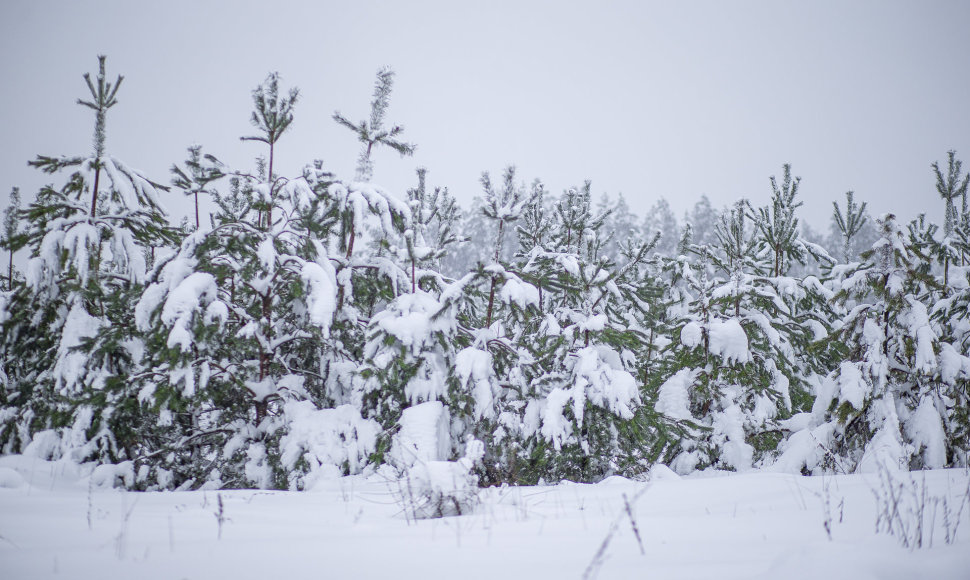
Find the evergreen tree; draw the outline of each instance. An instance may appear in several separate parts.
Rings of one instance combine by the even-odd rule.
[[[485,195],[485,204],[482,209],[483,216],[496,224],[496,232],[494,247],[488,267],[492,270],[504,270],[501,263],[506,234],[520,217],[526,206],[537,197],[541,188],[533,187],[532,195],[528,196],[524,190],[515,183],[515,168],[511,166],[505,170],[502,189],[498,191],[494,188],[488,173],[483,173],[481,181]],[[495,292],[500,279],[500,274],[491,278],[488,300],[484,324],[485,328],[490,328],[492,323],[496,297]]]
[[[16,410],[4,427],[2,439],[9,450],[33,444],[40,454],[55,458],[69,453],[76,460],[118,461],[135,459],[139,452],[138,432],[142,419],[129,378],[137,369],[142,346],[132,326],[131,306],[145,280],[151,249],[174,243],[177,234],[168,225],[158,195],[163,189],[105,152],[107,110],[115,105],[122,77],[111,83],[106,80],[105,58],[101,55],[96,81],[84,75],[92,100],[77,102],[95,111],[94,148],[92,157],[39,157],[29,164],[51,174],[67,170],[72,172],[61,190],[46,185],[23,213],[28,229],[18,237],[12,249],[27,248],[30,252],[25,285],[18,288],[8,302],[3,344],[5,359],[16,362],[8,368],[9,401]]]
[[[945,215],[944,219],[943,244],[949,246],[953,245],[952,237],[962,235],[970,235],[970,215],[967,204],[967,192],[970,185],[970,173],[964,175],[961,181],[962,162],[955,157],[955,151],[951,150],[948,154],[948,164],[945,177],[935,161],[932,166],[936,179],[936,189],[945,202]],[[951,249],[946,247],[942,252],[945,257],[942,261],[945,279],[948,275],[950,266],[954,261],[950,259]],[[962,266],[967,263],[967,254],[959,251],[960,262]],[[958,213],[955,200],[961,197],[961,209]]]
[[[661,196],[654,204],[645,216],[642,229],[646,237],[649,238],[658,232],[662,234],[655,250],[660,254],[670,257],[675,257],[681,234],[680,229],[677,223],[676,217],[670,207],[669,202]]]
[[[759,208],[754,222],[760,233],[759,243],[766,247],[772,256],[771,275],[777,277],[785,275],[794,263],[805,265],[809,259],[832,261],[825,250],[820,246],[810,243],[799,235],[798,221],[794,211],[803,204],[795,201],[801,177],[792,178],[790,164],[784,164],[784,175],[780,188],[775,177],[771,177],[772,194],[770,206]]]
[[[922,388],[925,392],[920,404],[926,407],[919,414],[919,419],[913,419],[912,435],[919,435],[914,443],[921,447],[915,467],[938,467],[942,465],[966,466],[970,455],[970,359],[970,324],[970,267],[964,266],[945,271],[943,277],[937,276],[931,292],[924,293],[922,301],[929,315],[930,323],[920,328],[928,328],[937,338],[933,345],[938,364],[934,366],[923,363]],[[937,264],[953,260],[955,254],[964,255],[970,252],[970,238],[963,223],[953,231],[959,236],[937,240],[935,234],[938,228],[915,222],[910,228],[910,239],[916,253],[927,263],[934,258]],[[937,429],[936,417],[930,410],[936,411],[940,418],[942,430]]]
[[[932,285],[928,266],[890,213],[878,221],[882,236],[857,266],[833,271],[840,288],[838,297],[847,307],[841,326],[842,341],[849,348],[846,358],[822,385],[814,406],[816,437],[840,459],[837,468],[844,470],[874,471],[883,462],[900,467],[924,465],[941,467],[946,463],[947,450],[940,411],[942,407],[931,379],[937,370],[939,329],[932,323],[925,302]]]
[[[437,255],[422,242],[432,216],[422,215],[414,229],[410,207],[371,183],[339,181],[317,161],[294,180],[277,175],[260,163],[256,175],[234,173],[228,194],[213,192],[220,211],[212,218],[213,226],[187,237],[176,257],[158,269],[139,305],[138,326],[153,336],[153,369],[142,389],[162,415],[181,418],[157,438],[159,448],[177,450],[158,471],[177,485],[284,487],[301,489],[323,470],[359,471],[377,443],[377,423],[362,418],[360,413],[394,422],[383,411],[393,400],[392,392],[376,393],[368,389],[382,378],[362,364],[376,354],[385,339],[374,337],[375,348],[367,346],[369,325],[373,338],[404,304],[394,299],[408,289],[420,294],[425,278],[433,285],[441,281],[418,268]],[[296,90],[282,100],[275,74],[254,91],[254,123],[263,132],[253,139],[273,146],[292,121]],[[342,439],[345,458],[337,462],[315,438],[305,421],[326,423]],[[391,241],[403,239],[411,254],[396,252]],[[455,209],[439,191],[442,216]],[[369,232],[373,243],[354,245]],[[204,470],[198,458],[207,458]]]
[[[866,201],[859,205],[854,202],[852,191],[847,191],[846,196],[846,210],[842,211],[837,203],[833,201],[833,213],[832,218],[834,226],[841,239],[841,254],[843,263],[848,263],[853,255],[852,248],[853,239],[860,233],[869,220],[866,211]]]
[[[404,290],[370,319],[360,374],[365,381],[364,410],[366,415],[375,419],[386,429],[393,429],[407,407],[430,401],[441,401],[454,420],[460,420],[464,406],[457,388],[457,378],[452,370],[455,366],[458,328],[454,315],[437,298],[449,282],[437,270],[438,261],[460,239],[454,230],[459,217],[457,205],[446,189],[436,188],[431,193],[426,186],[426,169],[418,169],[418,185],[408,191],[410,220],[403,234],[405,246],[399,254],[403,255],[408,284],[399,290]],[[395,267],[388,264],[385,269]]]
[[[231,181],[229,195],[215,195],[220,210],[213,218],[213,228],[200,229],[185,239],[177,255],[160,266],[138,304],[136,321],[152,342],[151,370],[141,380],[141,395],[159,413],[161,425],[172,427],[159,433],[153,443],[166,460],[156,465],[160,485],[167,481],[177,485],[253,485],[259,487],[297,487],[301,472],[288,473],[280,448],[286,433],[288,407],[325,390],[318,373],[321,342],[329,337],[335,309],[337,286],[336,274],[326,246],[326,235],[338,222],[305,178],[287,179],[273,173],[274,146],[292,122],[298,91],[292,88],[282,99],[277,75],[272,74],[253,92],[254,110],[251,121],[261,134],[247,138],[270,146],[270,164],[253,175],[237,174]],[[215,159],[192,149],[186,171],[174,169],[185,190],[204,193],[209,184],[225,173]],[[282,210],[274,219],[274,207]],[[204,457],[208,467],[200,469]]]
[[[449,193],[447,188],[436,187],[432,193],[426,186],[427,169],[423,168],[417,170],[418,186],[408,190],[408,200],[412,218],[412,227],[405,231],[405,242],[411,272],[412,293],[416,290],[420,276],[418,271],[419,265],[429,268],[427,275],[437,278],[441,260],[453,246],[465,240],[458,233],[461,213],[456,200]]]
[[[967,216],[967,191],[970,184],[970,173],[964,176],[961,183],[962,162],[955,158],[955,151],[951,150],[947,152],[948,162],[946,174],[944,177],[936,161],[931,165],[936,178],[936,187],[937,191],[945,203],[944,228],[944,237],[950,236],[960,220],[969,218],[960,216]],[[962,200],[961,210],[959,214],[955,203],[958,197]]]
[[[185,162],[185,170],[173,164],[171,171],[173,175],[172,182],[173,186],[183,190],[184,194],[193,196],[195,215],[195,229],[198,230],[200,226],[199,207],[199,194],[210,194],[209,188],[211,184],[225,176],[222,164],[216,158],[210,154],[203,155],[201,146],[194,145],[188,148],[189,157]]]
[[[0,247],[7,249],[9,256],[7,278],[7,291],[13,290],[14,280],[14,269],[13,264],[15,251],[14,250],[15,239],[19,232],[20,193],[19,188],[15,187],[11,191],[9,204],[7,208],[4,212],[3,229],[3,234],[0,240]]]
[[[772,228],[756,222],[771,215],[767,210],[754,215],[744,199],[722,216],[715,230],[716,246],[692,246],[691,251],[701,262],[693,263],[685,256],[671,262],[667,270],[671,285],[668,290],[666,332],[670,342],[661,354],[653,384],[656,391],[654,410],[663,415],[670,431],[684,434],[672,467],[681,472],[708,467],[742,470],[772,462],[788,417],[807,406],[811,376],[823,369],[812,353],[813,345],[827,334],[818,281],[813,278],[799,279],[774,275],[779,263],[789,254],[775,252],[775,247],[760,236]]]
[[[505,309],[502,328],[511,339],[509,365],[499,376],[500,384],[509,384],[500,405],[499,429],[491,438],[491,452],[506,473],[491,476],[528,482],[569,478],[591,482],[616,472],[628,473],[642,467],[643,434],[640,428],[640,398],[636,360],[647,339],[632,312],[644,304],[638,269],[653,245],[645,244],[624,247],[625,265],[617,266],[603,253],[608,234],[602,231],[608,214],[593,212],[588,181],[582,188],[570,188],[555,202],[551,217],[545,211],[541,191],[529,201],[523,213],[524,226],[519,228],[520,252],[516,262],[506,269],[500,296]]]
[[[273,214],[274,198],[278,185],[274,169],[275,144],[289,127],[293,119],[292,110],[299,98],[299,90],[292,87],[286,96],[280,97],[278,73],[271,73],[253,92],[254,110],[251,115],[251,122],[260,134],[239,138],[245,141],[257,141],[267,144],[269,148],[268,166],[265,177],[266,183],[256,189],[259,194],[258,205],[260,216],[265,215],[265,222],[260,218],[260,227],[271,228],[273,224]],[[205,174],[200,166],[200,173]]]
[[[386,146],[396,151],[403,157],[413,155],[416,146],[399,139],[404,130],[403,126],[393,125],[389,128],[384,128],[385,118],[393,85],[394,72],[388,66],[378,70],[369,119],[354,123],[338,112],[334,113],[333,118],[336,122],[354,132],[363,146],[359,156],[355,180],[369,183],[373,174],[373,162],[371,157],[375,146]]]
[[[714,243],[714,229],[719,218],[720,212],[714,209],[709,199],[706,195],[702,195],[700,200],[694,206],[691,211],[685,214],[684,223],[689,226],[693,237],[691,241],[698,245],[705,245]]]

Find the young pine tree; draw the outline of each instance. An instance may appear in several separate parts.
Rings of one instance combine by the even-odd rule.
[[[8,206],[4,213],[2,238],[0,238],[0,246],[7,250],[8,254],[8,263],[6,291],[12,291],[14,283],[14,251],[15,239],[19,233],[20,226],[19,215],[21,208],[20,192],[19,188],[14,187],[11,192]]]
[[[224,167],[212,154],[202,154],[202,148],[198,144],[188,147],[188,158],[185,162],[185,169],[173,164],[171,171],[173,175],[172,185],[182,190],[186,196],[193,196],[195,215],[195,230],[200,229],[199,202],[199,195],[211,194],[210,185],[225,176]]]
[[[841,251],[842,263],[848,263],[852,257],[853,241],[867,223],[866,201],[860,205],[856,204],[853,197],[854,193],[850,190],[846,195],[846,207],[844,213],[837,203],[833,201],[833,212],[832,217],[834,228],[838,232],[841,242]]]
[[[928,266],[890,213],[878,221],[881,237],[871,249],[863,254],[863,261],[848,271],[835,271],[839,291],[837,297],[847,307],[841,322],[841,340],[847,347],[847,356],[821,385],[813,410],[817,442],[841,459],[836,468],[846,471],[875,471],[881,462],[900,468],[919,466],[943,467],[947,462],[948,450],[941,412],[944,407],[933,379],[938,372],[939,328],[932,320],[925,301],[933,285]],[[956,371],[949,371],[954,377],[961,372],[962,359],[955,357]]]
[[[387,66],[378,70],[371,106],[370,119],[354,123],[338,112],[334,113],[333,120],[355,133],[362,146],[358,161],[355,179],[361,182],[369,182],[373,175],[373,163],[372,156],[375,146],[384,146],[398,152],[402,157],[413,155],[416,146],[399,139],[405,128],[399,125],[385,126],[385,118],[393,85],[394,72]]]
[[[254,110],[251,115],[251,123],[258,133],[254,136],[240,137],[244,141],[255,141],[265,143],[269,149],[268,167],[265,176],[265,182],[256,188],[259,194],[258,207],[261,217],[259,226],[269,229],[273,224],[273,209],[275,201],[275,195],[279,185],[274,171],[275,145],[290,126],[293,120],[293,109],[299,98],[299,90],[292,87],[286,96],[281,96],[279,89],[279,73],[271,73],[253,92]]]
[[[952,150],[947,152],[948,162],[945,176],[936,161],[931,165],[936,178],[936,190],[945,203],[944,230],[944,237],[950,236],[957,225],[968,214],[967,201],[967,192],[970,185],[970,174],[964,175],[961,181],[962,162],[955,157],[956,152]],[[956,201],[959,197],[961,201],[961,210],[957,210]]]
[[[130,461],[140,454],[139,432],[143,418],[134,398],[130,376],[138,370],[142,346],[133,325],[132,306],[144,282],[152,248],[169,245],[176,241],[176,232],[168,226],[158,195],[163,189],[106,152],[106,122],[108,109],[116,105],[122,76],[109,83],[105,70],[105,57],[100,56],[98,77],[84,76],[92,99],[77,102],[95,111],[93,151],[89,157],[39,157],[29,164],[51,174],[70,172],[63,187],[44,186],[23,214],[27,228],[14,245],[14,249],[25,248],[30,252],[25,282],[8,301],[2,348],[5,360],[15,361],[7,371],[15,412],[4,426],[3,441],[12,451],[32,443],[40,454],[49,457],[71,456],[75,461]]]

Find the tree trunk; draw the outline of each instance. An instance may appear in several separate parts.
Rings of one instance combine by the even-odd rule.
[[[98,193],[100,173],[100,156],[95,160],[96,165],[95,170],[96,168],[94,183],[92,193],[92,198],[90,212],[91,219],[96,218],[96,213]]]
[[[486,318],[486,328],[491,326],[494,302],[496,284],[496,280],[493,275],[491,282]],[[498,264],[502,246],[502,239],[504,231],[504,221],[499,221],[498,236],[496,242],[494,258],[494,263]]]
[[[273,188],[274,184],[273,175],[274,153],[274,142],[270,142],[270,153],[268,173],[268,178],[269,190],[268,194],[269,198],[268,203],[266,226],[267,230],[271,229],[272,225],[273,201]]]
[[[352,254],[355,241],[355,230],[353,224],[351,224],[350,238],[349,239],[346,256],[346,259],[350,259]]]
[[[489,300],[486,315],[486,328],[490,327],[493,313],[494,296],[495,296],[496,279],[493,276],[491,284],[489,295]]]

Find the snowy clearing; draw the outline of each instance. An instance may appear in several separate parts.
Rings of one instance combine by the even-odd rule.
[[[745,578],[970,578],[970,505],[964,504],[970,477],[965,469],[890,474],[894,481],[927,489],[921,549],[904,549],[898,537],[876,532],[880,474],[810,477],[755,472],[709,477],[680,478],[659,465],[648,482],[637,482],[615,477],[594,485],[565,483],[554,486],[492,488],[481,491],[481,502],[470,515],[413,521],[404,516],[403,485],[374,475],[321,481],[309,492],[239,490],[141,493],[97,488],[95,479],[66,464],[10,455],[0,458],[0,578],[301,578],[664,578]],[[948,546],[944,537],[956,527],[956,540]],[[904,514],[911,506],[905,498],[898,505]],[[951,517],[944,524],[944,497]],[[961,504],[959,527],[952,520]]]

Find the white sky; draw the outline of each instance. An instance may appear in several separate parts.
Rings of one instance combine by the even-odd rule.
[[[827,228],[832,202],[852,188],[874,213],[893,211],[907,219],[924,210],[938,222],[942,212],[929,165],[955,148],[970,170],[970,2],[479,2],[227,2],[171,1],[161,2],[6,0],[0,6],[0,74],[4,87],[0,112],[0,196],[19,184],[28,196],[51,178],[25,166],[36,154],[85,154],[91,150],[92,112],[73,103],[86,92],[81,74],[96,71],[96,54],[108,54],[108,74],[127,77],[108,119],[108,151],[157,180],[168,184],[170,164],[185,160],[185,147],[196,142],[235,167],[249,169],[261,146],[237,138],[250,133],[251,90],[271,71],[280,71],[285,85],[302,89],[294,126],[278,145],[277,166],[287,176],[319,157],[342,178],[352,178],[358,147],[351,134],[329,119],[335,109],[356,120],[366,117],[376,69],[385,64],[394,67],[398,79],[387,119],[406,126],[405,138],[418,144],[417,155],[403,160],[389,152],[377,155],[375,181],[401,194],[414,183],[414,167],[428,166],[431,185],[446,185],[466,205],[479,191],[479,173],[515,163],[523,180],[540,177],[553,192],[591,178],[595,192],[622,193],[641,217],[660,195],[667,197],[679,217],[705,193],[720,207],[742,195],[763,204],[771,191],[767,179],[789,161],[802,180],[803,218],[818,228]],[[173,193],[167,205],[177,217],[189,212],[188,200]]]

